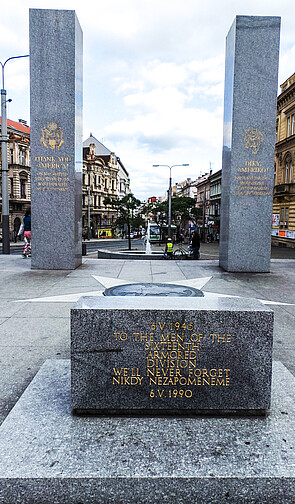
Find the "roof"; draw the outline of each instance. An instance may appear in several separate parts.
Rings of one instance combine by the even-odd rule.
[[[11,119],[7,119],[7,126],[8,128],[17,130],[17,131],[26,133],[30,134],[30,128],[29,126],[25,126],[23,123],[10,120]],[[1,116],[0,119],[0,125],[2,121],[2,120]]]
[[[90,133],[90,137],[83,142],[83,148],[88,147],[91,145],[89,144],[94,144],[95,146],[95,154],[98,156],[109,156],[111,153],[112,152],[108,149],[91,134]]]
[[[88,137],[83,143],[83,148],[86,148],[90,146],[90,144],[94,144],[95,146],[95,155],[99,157],[108,156],[112,153],[112,152],[93,136],[91,132],[89,139]],[[123,164],[120,158],[116,156],[117,160],[118,163],[124,172],[126,173],[127,177],[129,177],[129,174],[127,170]]]
[[[117,159],[118,163],[123,171],[124,171],[127,176],[128,177],[129,177],[129,173],[123,164],[120,158],[118,156]]]

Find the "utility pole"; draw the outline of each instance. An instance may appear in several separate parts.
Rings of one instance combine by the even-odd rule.
[[[88,240],[90,240],[91,231],[90,214],[90,187],[88,187]]]
[[[205,244],[205,210],[206,194],[206,183],[204,183],[203,201],[203,241]]]
[[[170,171],[169,181],[168,200],[168,237],[171,237],[171,219],[172,211],[171,207],[172,195],[172,177],[171,172],[172,168],[178,166],[176,167],[185,166],[189,166],[189,164],[179,164],[170,166],[168,165],[160,165],[156,164],[152,166],[155,167],[168,167]]]
[[[9,197],[8,174],[8,165],[7,146],[8,142],[7,131],[7,114],[6,103],[13,101],[10,99],[6,100],[6,91],[4,88],[4,68],[7,62],[13,59],[17,59],[25,57],[29,57],[29,55],[10,57],[4,63],[0,62],[2,69],[2,78],[1,101],[1,151],[2,185],[2,250],[3,254],[10,254],[10,244],[9,221]]]

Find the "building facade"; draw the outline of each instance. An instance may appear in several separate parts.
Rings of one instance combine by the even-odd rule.
[[[23,217],[27,209],[30,209],[31,203],[31,181],[30,158],[30,129],[26,122],[22,120],[18,122],[7,119],[7,131],[8,141],[7,145],[8,157],[9,198],[9,219],[10,239],[15,240]],[[2,175],[0,171],[0,204],[1,208],[0,223],[1,235],[2,233]],[[1,155],[1,148],[0,151],[0,162],[2,170]],[[1,125],[1,117],[0,119],[0,127]]]
[[[87,237],[89,233],[92,238],[97,237],[101,238],[115,236],[116,228],[115,222],[117,215],[116,209],[109,205],[104,205],[104,200],[106,197],[115,198],[121,198],[130,192],[129,185],[129,175],[120,159],[100,142],[91,134],[89,138],[83,142],[83,163],[82,186],[82,232],[84,237]]]
[[[82,221],[84,238],[88,233],[88,217],[90,212],[90,227],[91,237],[99,236],[100,232],[108,236],[112,234],[111,230],[115,228],[116,212],[112,207],[104,205],[103,201],[106,196],[121,198],[130,192],[129,174],[119,158],[91,135],[83,144],[83,169],[82,192]],[[11,241],[16,238],[22,219],[27,209],[31,208],[31,180],[30,157],[30,128],[23,119],[17,122],[7,119],[8,153],[9,199],[9,225]],[[0,170],[0,234],[2,237],[2,176]],[[1,165],[1,148],[0,150],[0,167]],[[1,130],[1,116],[0,118],[0,132]]]
[[[221,183],[222,169],[209,176],[210,195],[209,196],[209,210],[208,231],[211,241],[219,240],[220,228],[220,216],[221,194]]]
[[[278,246],[295,247],[295,180],[294,176],[295,156],[295,73],[280,86],[281,92],[277,100],[277,121],[276,125],[277,131],[277,140],[275,148],[274,182],[273,203],[272,230],[272,244]]]
[[[210,174],[206,173],[198,178],[196,182],[196,192],[195,196],[196,202],[196,207],[202,210],[202,216],[198,218],[197,223],[200,230],[201,241],[203,242],[207,241],[209,231],[208,224],[209,219],[210,197],[210,188],[209,175],[211,175],[211,171]]]
[[[197,188],[196,190],[196,185],[197,181],[192,181],[191,178],[187,178],[186,180],[180,183],[176,184],[176,195],[182,197],[188,197],[195,198],[196,196]]]

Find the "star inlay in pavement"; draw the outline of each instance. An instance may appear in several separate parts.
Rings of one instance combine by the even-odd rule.
[[[138,282],[109,277],[105,277],[93,275],[92,276],[95,280],[101,284],[100,290],[85,292],[44,297],[25,299],[18,300],[14,302],[33,302],[56,303],[67,303],[65,302],[73,303],[77,302],[80,297],[98,296],[102,296],[104,289],[119,285],[138,283]],[[211,298],[226,298],[224,297],[242,298],[242,296],[209,292],[204,291],[203,287],[211,280],[212,276],[208,277],[203,277],[191,279],[186,279],[170,282],[160,282],[167,284],[171,283],[181,285],[192,287],[203,290],[205,298],[207,296]],[[266,305],[279,305],[294,306],[294,303],[286,303],[278,301],[274,301],[259,299],[257,300]]]

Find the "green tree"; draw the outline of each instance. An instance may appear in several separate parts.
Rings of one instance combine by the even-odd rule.
[[[171,214],[172,220],[176,224],[177,222],[179,227],[185,227],[186,223],[192,218],[192,211],[195,207],[196,201],[194,198],[186,197],[173,197],[171,204]]]
[[[116,224],[121,227],[124,227],[125,224],[127,224],[128,234],[128,247],[131,251],[130,227],[134,226],[137,218],[134,214],[134,210],[139,207],[141,203],[139,199],[135,198],[133,194],[129,193],[121,199],[108,197],[104,198],[103,202],[105,206],[109,205],[117,209],[117,217]]]
[[[177,225],[178,233],[180,228],[185,228],[188,221],[191,220],[195,221],[198,214],[199,216],[199,209],[195,207],[196,201],[194,198],[186,197],[173,197],[171,203],[171,223]],[[155,217],[155,222],[161,227],[168,224],[168,201],[166,200],[160,203],[155,203],[152,211]],[[151,212],[151,209],[148,210]],[[202,215],[202,208],[201,213]],[[161,232],[162,235],[162,228]]]

